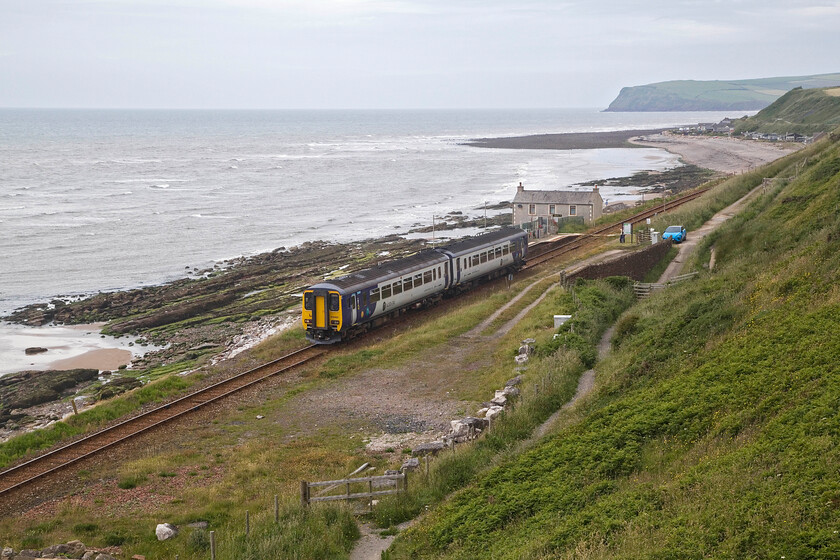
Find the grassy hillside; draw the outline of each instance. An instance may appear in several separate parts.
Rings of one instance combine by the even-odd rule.
[[[735,127],[735,133],[753,132],[785,134],[792,133],[807,135],[831,130],[840,125],[840,87],[816,89],[794,89],[752,117],[739,121]]]
[[[479,558],[492,551],[492,558],[840,558],[840,290],[836,281],[840,263],[840,139],[787,157],[769,168],[777,178],[772,188],[760,192],[748,210],[729,222],[701,247],[697,262],[708,262],[710,244],[716,248],[717,264],[713,272],[704,271],[700,279],[665,290],[629,309],[618,322],[613,355],[597,367],[596,393],[562,427],[524,452],[501,460],[399,538],[389,558]],[[760,184],[765,171],[733,178],[719,187],[720,191]]]
[[[685,111],[728,110],[739,111],[758,110],[766,107],[791,89],[799,87],[814,88],[840,86],[840,73],[808,76],[786,77],[728,81],[711,81],[677,80],[624,88],[605,111]]]

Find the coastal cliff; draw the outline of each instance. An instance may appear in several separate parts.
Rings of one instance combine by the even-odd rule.
[[[618,96],[605,111],[610,112],[687,111],[715,111],[720,110],[743,111],[761,110],[792,89],[799,87],[806,89],[828,87],[840,85],[840,73],[807,76],[785,77],[724,81],[720,80],[703,81],[693,80],[676,80],[622,88]]]

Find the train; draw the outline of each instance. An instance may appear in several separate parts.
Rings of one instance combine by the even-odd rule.
[[[317,344],[333,344],[351,338],[378,326],[409,309],[430,306],[440,301],[443,297],[457,294],[470,288],[476,283],[518,271],[525,263],[528,247],[528,233],[518,228],[505,227],[499,230],[458,241],[442,247],[424,250],[407,257],[380,263],[375,266],[328,281],[316,284],[304,290],[302,300],[302,320],[308,341]]]

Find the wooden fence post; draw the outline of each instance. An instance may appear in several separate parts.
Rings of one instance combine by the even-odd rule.
[[[210,530],[210,544],[211,560],[216,560],[216,552],[215,535],[215,531]]]
[[[301,481],[301,506],[309,506],[309,490],[307,481]]]

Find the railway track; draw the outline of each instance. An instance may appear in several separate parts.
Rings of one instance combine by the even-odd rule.
[[[531,254],[524,269],[529,269],[555,258],[572,252],[599,240],[610,231],[614,231],[624,223],[637,224],[657,214],[677,207],[694,200],[708,191],[712,187],[706,187],[647,209],[621,221],[602,226],[563,243]]]
[[[311,345],[206,387],[89,435],[0,472],[0,498],[105,450],[112,448],[135,437],[149,432],[173,420],[263,381],[268,378],[293,369],[325,353],[322,347]]]

